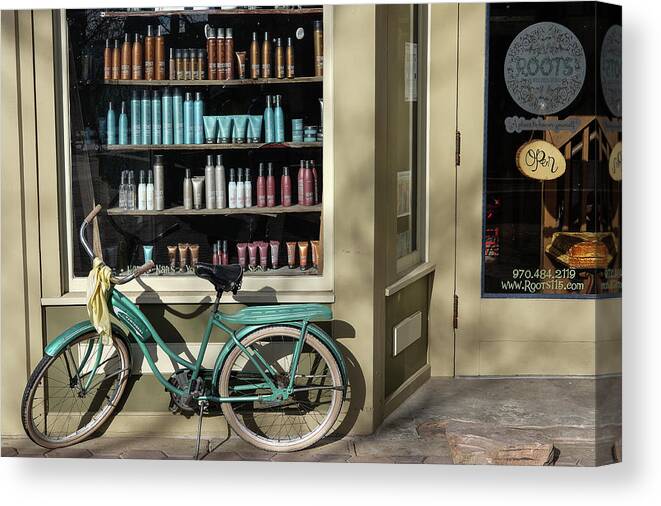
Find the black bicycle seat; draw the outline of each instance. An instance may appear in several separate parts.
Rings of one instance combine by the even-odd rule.
[[[237,293],[241,286],[243,274],[243,269],[239,264],[225,265],[213,265],[205,263],[198,263],[195,270],[195,274],[199,277],[207,280],[213,284],[217,292],[230,292]]]

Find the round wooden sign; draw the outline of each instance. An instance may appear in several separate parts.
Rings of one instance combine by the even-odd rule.
[[[609,160],[609,173],[612,179],[616,181],[622,181],[622,145],[619,141],[613,148],[610,155]]]
[[[522,145],[518,150],[516,156],[516,162],[518,170],[525,176],[534,179],[543,181],[556,179],[560,177],[565,173],[566,167],[566,160],[560,151],[552,144],[543,140],[533,140]]]

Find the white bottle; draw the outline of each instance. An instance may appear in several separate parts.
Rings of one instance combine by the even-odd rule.
[[[228,186],[228,194],[229,208],[237,208],[237,185],[235,181],[235,172],[232,167],[230,170],[230,180]]]
[[[226,182],[225,173],[225,169],[223,164],[222,155],[216,155],[215,177],[216,197],[216,209],[222,209],[227,207]]]
[[[236,184],[236,208],[245,208],[245,190],[244,186],[242,169],[240,167],[238,170],[238,181]]]
[[[146,186],[144,170],[140,170],[139,176],[138,195],[138,210],[147,210],[146,199]]]
[[[135,183],[134,172],[132,169],[128,174],[128,182],[126,188],[126,205],[127,210],[135,210],[136,206],[136,190]]]
[[[128,207],[127,202],[127,184],[126,180],[128,176],[128,171],[124,170],[121,174],[121,182],[119,188],[119,208],[125,211]]]
[[[205,186],[206,208],[209,209],[216,209],[216,196],[215,173],[215,168],[213,162],[213,155],[207,155],[207,162],[205,168]]]
[[[153,171],[149,169],[148,174],[146,189],[146,210],[154,210],[154,186]]]
[[[252,184],[250,174],[250,169],[246,167],[245,172],[245,180],[244,184],[245,198],[245,208],[249,208],[253,206],[252,201]]]

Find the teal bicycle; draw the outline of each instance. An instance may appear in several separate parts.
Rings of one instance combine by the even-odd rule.
[[[27,435],[36,443],[49,449],[73,445],[90,437],[102,427],[121,404],[131,372],[131,342],[136,344],[156,378],[170,394],[171,411],[199,415],[198,448],[203,416],[218,404],[229,425],[241,438],[261,449],[278,452],[296,451],[310,446],[328,434],[337,421],[347,389],[347,371],[341,352],[329,335],[312,322],[332,319],[331,309],[319,304],[298,304],[246,307],[233,314],[224,314],[217,309],[223,292],[237,293],[241,286],[243,271],[240,265],[218,266],[198,264],[196,274],[214,284],[216,296],[212,311],[200,342],[199,354],[193,362],[180,357],[166,344],[140,309],[113,286],[129,282],[154,268],[154,262],[150,261],[125,277],[112,277],[108,300],[109,310],[128,330],[113,322],[111,339],[102,339],[89,321],[77,322],[46,346],[44,356],[30,376],[22,401],[22,420]],[[221,329],[228,337],[218,356],[212,369],[203,368],[202,364],[213,328]],[[147,348],[148,341],[154,341],[175,365],[175,373],[168,379],[162,374]],[[79,232],[81,244],[91,259],[95,257],[86,239],[86,228],[102,208],[98,206],[84,219]],[[228,325],[242,326],[236,331]]]

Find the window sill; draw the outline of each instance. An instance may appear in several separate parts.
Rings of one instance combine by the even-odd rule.
[[[388,297],[393,295],[418,280],[435,271],[435,263],[425,262],[416,267],[411,271],[395,282],[385,288],[385,296]]]
[[[270,291],[243,291],[234,296],[225,292],[221,299],[221,304],[268,303],[333,303],[335,300],[333,291],[280,291],[276,292]],[[190,291],[181,292],[167,291],[163,292],[147,291],[138,292],[122,291],[130,300],[138,304],[196,304],[213,303],[216,293],[212,291],[202,291],[198,292]],[[58,297],[42,297],[41,306],[68,306],[85,305],[87,301],[86,293],[76,291],[67,293]]]

